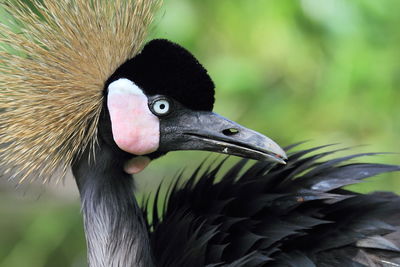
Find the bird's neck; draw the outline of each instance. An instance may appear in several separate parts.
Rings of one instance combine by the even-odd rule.
[[[77,182],[81,198],[82,210],[84,218],[84,226],[87,243],[89,267],[114,267],[153,266],[148,231],[144,222],[143,215],[133,194],[133,180],[131,176],[123,172],[122,165],[124,160],[109,147],[104,145],[100,144],[95,154],[95,158],[90,158],[89,153],[85,153],[73,166],[73,173]]]

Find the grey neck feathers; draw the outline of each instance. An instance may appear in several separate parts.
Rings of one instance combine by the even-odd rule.
[[[122,168],[123,160],[116,155],[108,146],[101,146],[96,153],[96,157],[95,162],[88,160],[88,153],[84,154],[73,166],[73,172],[77,182],[81,198],[82,209],[84,221],[84,226],[87,243],[89,267],[149,267],[154,266],[151,255],[150,243],[147,229],[145,225],[142,213],[133,194],[133,180],[131,176],[123,172]]]

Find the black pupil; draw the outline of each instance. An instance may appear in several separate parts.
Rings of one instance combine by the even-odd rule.
[[[164,109],[165,108],[165,104],[160,104],[159,108],[160,106],[160,109]]]

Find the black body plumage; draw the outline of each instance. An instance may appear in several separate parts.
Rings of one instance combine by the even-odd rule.
[[[337,151],[311,153],[324,147],[310,149],[291,153],[287,165],[278,165],[261,161],[252,164],[249,168],[244,168],[248,160],[241,160],[218,181],[217,175],[222,163],[213,168],[209,167],[203,174],[199,175],[201,167],[196,170],[188,181],[181,186],[177,182],[170,186],[163,210],[160,214],[157,209],[159,194],[156,195],[154,206],[150,208],[147,200],[144,206],[145,219],[151,209],[153,221],[147,224],[150,232],[153,251],[157,266],[330,266],[400,266],[400,197],[391,193],[358,194],[342,188],[347,185],[357,183],[366,178],[386,172],[399,171],[400,166],[364,163],[348,163],[351,159],[375,154],[359,154],[322,161],[319,160]]]

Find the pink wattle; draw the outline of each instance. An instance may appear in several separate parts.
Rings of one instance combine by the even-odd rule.
[[[140,172],[147,167],[147,166],[150,162],[151,161],[149,157],[144,156],[140,156],[131,159],[125,163],[124,167],[124,171],[129,174],[136,174]]]

